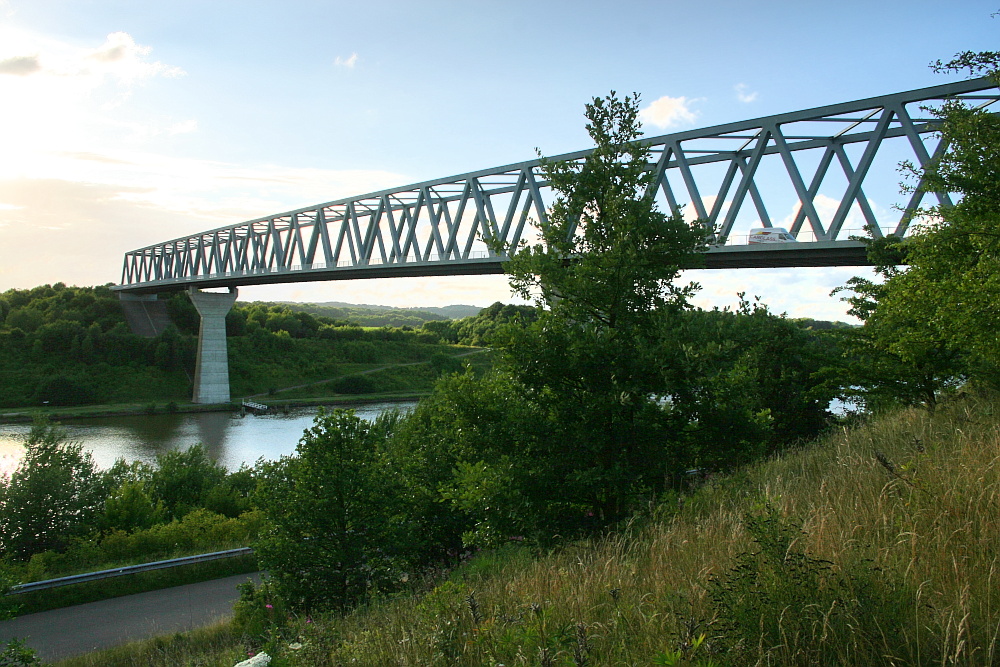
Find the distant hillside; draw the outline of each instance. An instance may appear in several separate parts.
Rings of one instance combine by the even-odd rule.
[[[306,305],[326,307],[383,311],[391,310],[412,311],[418,311],[437,314],[447,319],[460,319],[478,314],[483,308],[482,306],[466,305],[452,305],[441,307],[420,306],[403,308],[371,304],[352,304],[344,302],[331,301],[299,305]]]
[[[804,328],[815,330],[846,329],[856,328],[860,325],[851,324],[839,321],[833,321],[817,320],[809,318],[792,318],[793,321]]]
[[[377,327],[383,326],[400,327],[404,326],[419,327],[425,322],[458,319],[474,316],[481,311],[482,307],[466,305],[452,305],[444,307],[426,307],[400,308],[369,304],[352,304],[341,302],[308,303],[280,302],[287,307],[316,316],[328,317],[335,320],[351,321],[362,326]]]

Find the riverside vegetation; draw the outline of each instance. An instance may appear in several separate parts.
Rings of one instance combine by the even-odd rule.
[[[115,294],[107,287],[68,287],[59,283],[26,290],[11,289],[0,294],[0,408],[109,404],[160,405],[161,409],[190,400],[199,322],[197,313],[185,294],[175,294],[166,301],[173,325],[151,340],[131,334]],[[481,344],[481,334],[509,315],[507,306],[462,321],[430,320],[422,327],[362,327],[351,321],[311,315],[282,304],[238,303],[227,316],[232,394],[237,397],[271,392],[285,387],[341,379],[384,366],[432,362],[435,372],[388,373],[360,384],[327,387],[332,393],[427,392],[450,358],[469,350],[458,345]]]
[[[179,665],[230,667],[254,651],[268,651],[277,667],[313,667],[341,665],[815,665],[994,665],[1000,655],[1000,592],[997,587],[1000,501],[1000,399],[968,395],[948,401],[932,414],[921,408],[895,409],[865,423],[837,429],[812,444],[726,474],[702,479],[686,492],[665,500],[610,532],[541,549],[515,542],[468,557],[449,573],[427,573],[395,595],[376,595],[349,612],[293,612],[270,587],[247,595],[233,623],[62,661],[61,667],[173,667]]]
[[[744,299],[735,311],[699,311],[688,304],[697,287],[677,282],[681,267],[693,267],[711,229],[656,209],[638,121],[638,98],[612,95],[587,105],[588,128],[597,149],[576,163],[542,163],[556,198],[540,243],[511,250],[511,284],[520,294],[538,299],[533,314],[495,328],[488,338],[495,351],[490,371],[447,374],[410,415],[386,413],[369,425],[346,410],[320,414],[292,456],[256,466],[250,500],[265,522],[254,545],[261,565],[272,575],[259,586],[245,585],[232,623],[189,636],[84,657],[65,664],[231,664],[263,649],[280,665],[404,664],[489,665],[995,664],[1000,646],[1000,596],[997,587],[1000,433],[996,379],[996,283],[1000,123],[992,114],[947,104],[940,112],[950,150],[922,172],[928,186],[961,194],[958,205],[926,210],[911,237],[871,244],[885,282],[851,281],[849,301],[866,324],[858,329],[811,331]],[[868,414],[838,424],[825,409],[834,396],[855,398]],[[942,68],[996,69],[1000,54],[964,54]],[[916,288],[928,316],[916,324],[905,319],[907,297]]]

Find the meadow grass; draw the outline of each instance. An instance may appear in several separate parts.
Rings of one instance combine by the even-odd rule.
[[[213,667],[229,667],[248,658],[248,653],[238,637],[234,635],[228,622],[221,622],[214,625],[188,632],[136,642],[61,661],[57,665],[68,667],[146,667],[154,665]]]
[[[662,501],[604,538],[574,542],[542,555],[518,546],[478,555],[461,567],[407,596],[373,601],[349,613],[292,620],[282,631],[267,638],[233,640],[233,645],[175,661],[109,661],[60,663],[67,665],[217,665],[245,649],[264,648],[276,657],[273,666],[368,665],[843,665],[987,665],[1000,663],[1000,399],[964,395],[943,405],[932,415],[917,409],[901,410],[832,432],[815,443],[727,475],[707,479],[695,492]]]

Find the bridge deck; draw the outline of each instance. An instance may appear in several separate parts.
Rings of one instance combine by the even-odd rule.
[[[388,278],[502,274],[505,259],[494,257],[468,258],[461,263],[436,261],[333,267],[301,267],[240,273],[224,273],[152,282],[138,285],[111,287],[120,293],[151,294],[181,290],[189,287],[210,288],[301,282]],[[713,247],[703,254],[704,261],[688,268],[720,269],[839,266],[867,266],[871,264],[866,255],[864,244],[857,241],[816,242]]]

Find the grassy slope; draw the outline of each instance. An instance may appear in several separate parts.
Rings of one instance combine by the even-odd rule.
[[[1000,657],[1000,520],[1000,400],[965,398],[944,406],[933,418],[917,410],[901,411],[853,429],[837,431],[817,444],[744,470],[733,476],[711,480],[685,502],[660,506],[652,520],[636,523],[603,540],[573,544],[537,558],[522,550],[477,556],[428,593],[374,603],[343,618],[331,616],[291,627],[289,638],[266,647],[281,655],[274,665],[476,665],[579,664],[586,648],[586,665],[721,664],[728,658],[736,664],[996,664]],[[811,604],[822,597],[822,589],[775,584],[796,577],[765,580],[757,599],[775,598],[767,623],[778,623],[783,641],[743,645],[743,654],[710,655],[707,645],[721,646],[732,637],[711,601],[711,578],[727,575],[743,551],[760,551],[748,534],[746,517],[765,513],[768,506],[802,531],[788,552],[802,551],[833,563],[828,577],[849,581],[840,611]],[[246,656],[247,645],[216,633],[204,644],[189,639],[141,645],[63,663],[67,665],[231,665]],[[287,643],[301,634],[304,648],[291,651]],[[690,645],[703,633],[708,640],[695,650]]]

